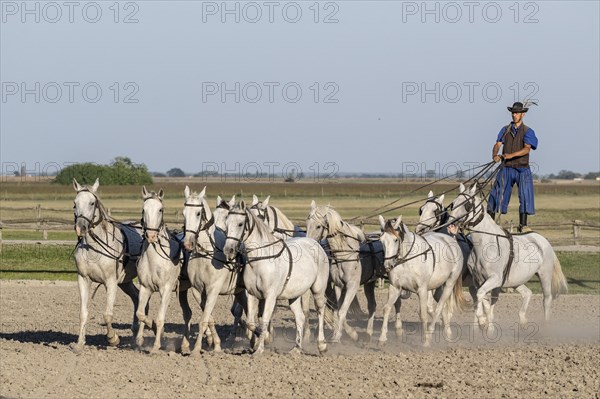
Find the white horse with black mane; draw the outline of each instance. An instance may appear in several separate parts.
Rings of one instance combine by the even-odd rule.
[[[469,190],[463,190],[450,205],[451,212],[450,217],[452,222],[462,229],[467,228],[470,232],[473,246],[468,263],[469,268],[478,289],[476,314],[481,328],[494,328],[488,311],[484,312],[484,307],[489,306],[487,295],[490,291],[501,287],[514,288],[521,294],[523,300],[519,313],[519,320],[522,326],[527,323],[526,312],[532,293],[525,285],[536,273],[539,277],[543,294],[544,316],[546,321],[550,320],[552,299],[567,291],[567,283],[562,271],[560,263],[552,247],[546,238],[535,232],[514,235],[496,224],[486,211],[480,189],[475,185]]]
[[[77,342],[72,348],[76,351],[82,350],[85,344],[85,339],[91,283],[95,282],[105,286],[107,293],[107,304],[103,316],[107,329],[107,337],[109,345],[117,346],[120,341],[118,336],[112,327],[113,309],[118,287],[130,297],[134,304],[134,318],[132,326],[133,331],[137,330],[138,321],[135,315],[138,309],[138,290],[133,281],[137,274],[136,269],[136,262],[140,253],[142,240],[140,228],[134,225],[119,223],[108,215],[97,194],[99,183],[98,178],[92,186],[82,186],[73,178],[73,187],[77,193],[74,202],[75,230],[78,237],[78,241],[74,254],[78,274],[77,278],[80,296],[80,321],[79,336]]]
[[[439,233],[428,233],[422,236],[415,233],[411,233],[401,220],[401,215],[398,219],[385,221],[380,215],[381,228],[383,232],[381,238],[385,251],[385,267],[388,272],[389,284],[388,300],[384,308],[384,318],[380,340],[380,344],[384,344],[387,339],[387,326],[389,313],[399,296],[402,289],[417,293],[419,299],[423,341],[424,346],[429,346],[435,326],[442,315],[446,335],[451,335],[449,323],[452,309],[442,313],[446,304],[450,305],[455,304],[462,309],[465,303],[462,291],[462,281],[461,276],[464,264],[462,252],[454,238],[448,235]],[[428,308],[427,303],[430,290],[435,290],[439,288],[443,289],[433,314],[433,319],[429,328],[427,327],[428,315]],[[397,315],[396,322],[396,333],[399,337],[402,332],[402,319]],[[452,301],[446,302],[452,297]]]
[[[225,243],[225,233],[216,227],[214,216],[205,198],[206,186],[200,193],[192,192],[187,185],[184,192],[185,200],[183,213],[184,217],[185,231],[184,246],[191,253],[187,268],[190,281],[192,286],[203,294],[203,311],[200,321],[199,337],[191,355],[199,355],[201,348],[201,338],[210,328],[215,352],[221,351],[221,341],[215,329],[212,314],[219,295],[235,295],[237,302],[244,308],[246,304],[246,298],[240,275],[241,266],[237,259],[228,262],[223,251]],[[219,196],[218,204],[226,215],[232,205],[221,201]],[[234,312],[236,319],[234,326],[238,325],[241,313]]]
[[[375,291],[375,285],[378,278],[384,274],[383,263],[383,250],[380,241],[367,241],[366,237],[360,228],[344,222],[339,214],[331,206],[317,206],[313,200],[307,220],[307,236],[320,242],[326,239],[329,246],[331,255],[331,278],[334,283],[338,305],[336,310],[337,322],[332,342],[340,342],[343,327],[352,340],[358,341],[358,332],[347,323],[347,314],[359,288],[363,284],[368,308],[368,315],[367,334],[372,338],[374,317],[376,308]],[[397,310],[399,311],[400,301],[397,302]]]
[[[160,349],[166,314],[173,291],[177,289],[179,301],[183,312],[185,331],[182,343],[182,350],[187,350],[189,346],[190,321],[192,314],[187,297],[187,291],[190,286],[187,280],[179,280],[185,269],[185,257],[183,253],[181,242],[168,231],[164,221],[163,190],[148,192],[145,185],[142,190],[143,197],[142,224],[144,231],[145,239],[141,256],[137,264],[138,279],[140,283],[140,306],[137,312],[137,316],[141,322],[136,337],[136,345],[141,349],[143,342],[144,321],[147,317],[147,312],[144,308],[154,292],[159,292],[161,299],[156,322],[156,334],[151,353],[155,353]]]
[[[259,300],[264,301],[264,311],[262,317],[262,325],[257,329],[258,341],[254,354],[259,354],[264,351],[265,333],[267,332],[277,299],[287,299],[296,321],[296,342],[295,351],[302,351],[302,345],[305,317],[300,299],[308,290],[312,292],[318,314],[318,329],[317,344],[319,352],[324,352],[326,348],[324,329],[325,293],[329,271],[327,255],[318,243],[308,238],[292,238],[285,241],[274,236],[267,226],[246,207],[245,202],[241,201],[229,211],[226,221],[227,237],[224,248],[224,252],[230,262],[236,258],[239,249],[245,253],[246,263],[243,272],[243,281],[248,294],[248,325],[251,330],[255,328],[254,320]]]

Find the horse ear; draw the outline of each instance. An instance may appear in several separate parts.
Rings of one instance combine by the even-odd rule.
[[[383,216],[381,215],[378,216],[382,232],[384,230],[385,226],[385,220]]]
[[[240,209],[243,211],[247,210],[246,209],[246,205],[244,200],[241,200],[239,204]]]
[[[160,199],[162,200],[164,196],[164,192],[162,188],[161,188],[158,193],[159,200]]]
[[[186,185],[184,190],[184,194],[186,199],[189,198],[190,194],[190,190],[189,186]]]
[[[459,193],[463,193],[465,191],[465,187],[463,183],[460,183],[459,189]]]
[[[312,199],[310,206],[311,206],[311,210],[315,210],[317,206],[316,207],[316,202],[313,200]]]
[[[220,195],[218,195],[217,198],[216,203],[217,208],[221,203],[223,201]]]
[[[470,193],[471,195],[475,195],[477,191],[477,184],[475,183],[471,188]]]
[[[434,197],[433,191],[431,189],[428,194],[428,198],[430,198]]]
[[[142,194],[144,199],[148,198],[149,196],[149,194],[145,186],[143,186],[142,189]]]
[[[444,197],[445,199],[445,194],[443,194],[439,196],[438,199],[439,203],[443,205]]]
[[[394,229],[398,229],[401,224],[402,220],[402,215],[400,215],[397,219],[394,225]]]
[[[232,207],[235,205],[236,199],[234,194],[228,204],[231,208]]]
[[[92,192],[95,193],[96,193],[96,192],[98,188],[100,183],[99,182],[99,178],[96,178],[95,182],[92,187]]]
[[[76,180],[77,179],[73,178],[73,187],[77,193],[78,192],[81,191],[82,187],[81,186]]]
[[[265,209],[268,205],[270,198],[270,194],[269,197],[268,195],[264,201],[263,200],[262,208]]]
[[[200,192],[199,197],[203,198],[205,196],[206,192],[206,186],[204,186],[203,190]]]
[[[257,205],[259,201],[257,196],[255,195],[253,195],[252,206],[253,206]]]

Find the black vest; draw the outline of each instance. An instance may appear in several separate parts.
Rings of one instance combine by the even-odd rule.
[[[513,153],[523,149],[525,144],[524,141],[525,134],[529,128],[524,124],[522,123],[518,129],[516,134],[513,137],[512,123],[505,127],[503,137],[504,141],[503,148],[503,154]],[[504,163],[505,166],[518,168],[529,167],[529,154],[507,160]]]

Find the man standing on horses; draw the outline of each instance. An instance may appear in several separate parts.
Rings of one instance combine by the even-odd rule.
[[[492,152],[493,161],[497,162],[502,161],[502,166],[488,200],[487,212],[494,218],[500,207],[503,215],[507,213],[512,190],[515,183],[517,183],[519,199],[519,232],[527,232],[532,230],[527,225],[527,215],[535,215],[534,200],[533,180],[529,164],[529,152],[537,148],[538,140],[533,129],[523,124],[523,115],[529,110],[520,102],[515,102],[512,107],[506,107],[512,115],[512,122],[500,130]],[[497,154],[502,146],[502,155]]]

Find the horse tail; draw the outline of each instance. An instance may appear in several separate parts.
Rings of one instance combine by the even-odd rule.
[[[463,293],[462,272],[458,277],[454,286],[452,295],[451,296],[451,302],[450,308],[452,312],[455,308],[462,312],[470,308],[471,305],[470,300],[466,299]]]
[[[566,294],[568,291],[568,287],[566,279],[562,271],[561,265],[559,260],[555,253],[553,253],[554,259],[554,263],[551,282],[551,290],[552,298],[554,299],[558,298],[560,294]]]

